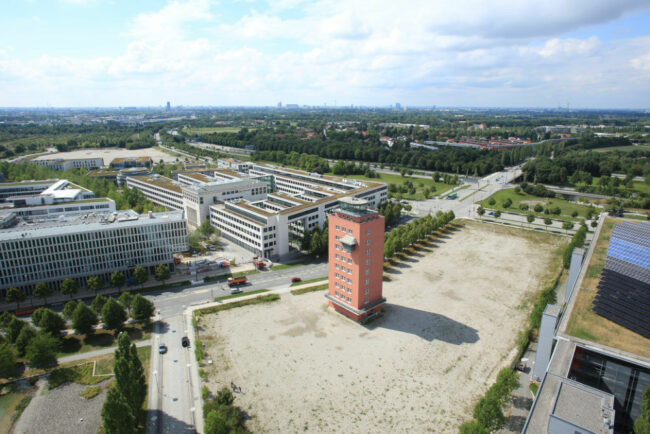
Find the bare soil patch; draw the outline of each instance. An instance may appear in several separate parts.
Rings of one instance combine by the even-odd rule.
[[[208,386],[213,393],[231,381],[243,389],[234,402],[252,416],[246,426],[255,432],[456,432],[459,425],[470,417],[473,404],[495,380],[496,373],[513,358],[516,337],[530,309],[534,293],[550,283],[557,273],[561,259],[558,249],[566,240],[547,234],[473,222],[463,224],[465,228],[440,237],[433,248],[383,285],[388,303],[383,316],[368,326],[359,325],[328,309],[321,291],[295,297],[288,294],[278,303],[239,308],[201,317],[201,338],[213,363],[207,368]]]

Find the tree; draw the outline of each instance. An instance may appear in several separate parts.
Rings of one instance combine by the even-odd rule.
[[[500,210],[496,210],[494,213],[494,217],[496,218],[500,218],[501,214],[501,211]]]
[[[42,308],[42,312],[39,316],[39,321],[34,323],[43,331],[49,333],[54,336],[59,335],[64,328],[65,330],[66,324],[64,318],[60,315],[48,308]]]
[[[231,432],[228,427],[226,423],[221,416],[216,410],[211,410],[205,417],[205,434],[227,434]]]
[[[153,303],[138,293],[133,299],[131,306],[131,315],[135,320],[140,321],[148,321],[153,315],[154,311],[154,307]]]
[[[118,300],[126,310],[130,313],[131,303],[132,305],[133,295],[129,292],[125,292],[121,294],[120,295]]]
[[[642,396],[641,412],[639,416],[636,420],[634,424],[634,432],[637,434],[650,434],[650,386],[647,386],[644,390]]]
[[[97,314],[83,302],[79,302],[73,313],[72,318],[72,324],[77,333],[82,334],[90,334],[93,332],[94,328],[98,321],[97,318]]]
[[[121,272],[120,271],[116,271],[110,275],[110,283],[112,287],[117,288],[118,288],[118,292],[125,285],[126,279],[125,275]]]
[[[25,295],[24,291],[15,287],[10,287],[7,292],[5,299],[5,303],[16,303],[17,309],[19,309],[20,303],[26,299],[26,295]]]
[[[136,419],[131,411],[126,399],[116,387],[112,387],[107,391],[106,400],[101,411],[104,432],[107,434],[127,434],[136,432]]]
[[[64,295],[69,295],[71,299],[78,291],[78,284],[75,280],[68,278],[67,278],[61,283],[60,292]]]
[[[485,213],[485,208],[481,205],[480,205],[477,210],[478,215],[482,217]]]
[[[549,218],[545,218],[544,220],[544,224],[548,226],[552,224],[552,220]]]
[[[170,279],[171,274],[170,270],[167,264],[161,264],[156,268],[155,272],[155,276],[156,280],[163,282],[163,286],[164,285],[166,280]]]
[[[101,311],[102,315],[102,320],[104,324],[104,328],[111,330],[119,330],[126,319],[126,314],[124,308],[117,302],[113,298],[109,298],[107,302],[104,305]]]
[[[96,276],[92,276],[87,279],[86,284],[87,288],[92,291],[97,291],[101,289],[104,285],[104,283],[100,277]]]
[[[116,383],[115,387],[124,397],[132,415],[137,418],[145,399],[147,388],[145,380],[143,367],[137,355],[136,345],[131,343],[127,333],[121,332],[118,338],[118,347],[115,352],[114,369]]]
[[[563,229],[568,230],[572,229],[574,227],[574,223],[571,221],[564,221],[562,225]]]
[[[73,314],[78,304],[78,302],[74,300],[69,300],[65,305],[62,312],[65,318],[70,319],[72,319]]]
[[[474,417],[480,425],[486,428],[490,431],[495,431],[501,428],[505,421],[505,417],[502,411],[500,402],[498,400],[486,395],[476,405],[474,409]]]
[[[141,287],[143,286],[145,282],[147,282],[149,276],[148,275],[148,271],[144,268],[140,266],[134,270],[134,271],[133,275],[135,283],[141,285]]]
[[[102,310],[103,307],[108,300],[109,299],[105,296],[97,294],[91,303],[91,307],[95,312],[99,314]]]
[[[496,200],[492,197],[491,197],[488,202],[490,204],[488,205],[494,206],[496,204]]]
[[[6,329],[11,320],[15,317],[14,315],[6,311],[0,314],[0,329],[4,330],[5,329]]]
[[[43,299],[45,304],[47,304],[47,297],[51,296],[53,292],[53,291],[48,285],[43,282],[40,282],[35,285],[34,291],[34,295],[38,298]]]
[[[33,367],[42,368],[56,364],[56,354],[59,348],[59,341],[54,337],[47,333],[39,332],[31,340],[26,349],[26,358]]]
[[[26,325],[21,330],[16,340],[15,345],[19,356],[24,356],[28,345],[35,336],[36,336],[37,332],[32,326]]]
[[[16,357],[10,345],[6,343],[2,343],[0,346],[0,377],[5,377],[12,372],[16,365]]]
[[[7,325],[6,336],[11,343],[15,343],[23,327],[24,327],[28,324],[24,321],[20,320],[14,316]]]
[[[528,223],[533,223],[535,220],[535,215],[531,213],[527,215],[527,219]]]
[[[541,204],[537,203],[534,207],[534,211],[538,213],[542,212],[544,209],[544,208]]]

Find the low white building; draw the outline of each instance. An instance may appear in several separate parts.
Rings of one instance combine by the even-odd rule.
[[[54,170],[65,171],[75,168],[85,168],[89,170],[99,169],[104,167],[104,163],[103,158],[99,157],[98,158],[76,159],[46,158],[38,158],[31,161],[31,163],[47,167]]]

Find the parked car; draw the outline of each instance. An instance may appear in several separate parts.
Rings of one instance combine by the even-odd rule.
[[[301,282],[301,278],[299,277],[292,277],[291,282],[294,283]]]
[[[183,347],[188,347],[190,346],[190,342],[188,337],[184,336],[183,338],[182,336],[181,342]]]
[[[167,346],[164,344],[160,344],[159,347],[159,353],[161,354],[165,354],[168,350]]]

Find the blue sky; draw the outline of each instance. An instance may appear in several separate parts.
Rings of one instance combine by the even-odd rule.
[[[551,107],[569,104],[573,107],[610,108],[650,108],[650,0],[521,0],[392,1],[330,0],[224,1],[202,0],[6,0],[0,19],[0,106],[103,106],[162,105],[168,100],[177,105],[274,105],[279,101],[285,103],[343,105],[387,105],[397,102],[413,106],[510,106]]]

